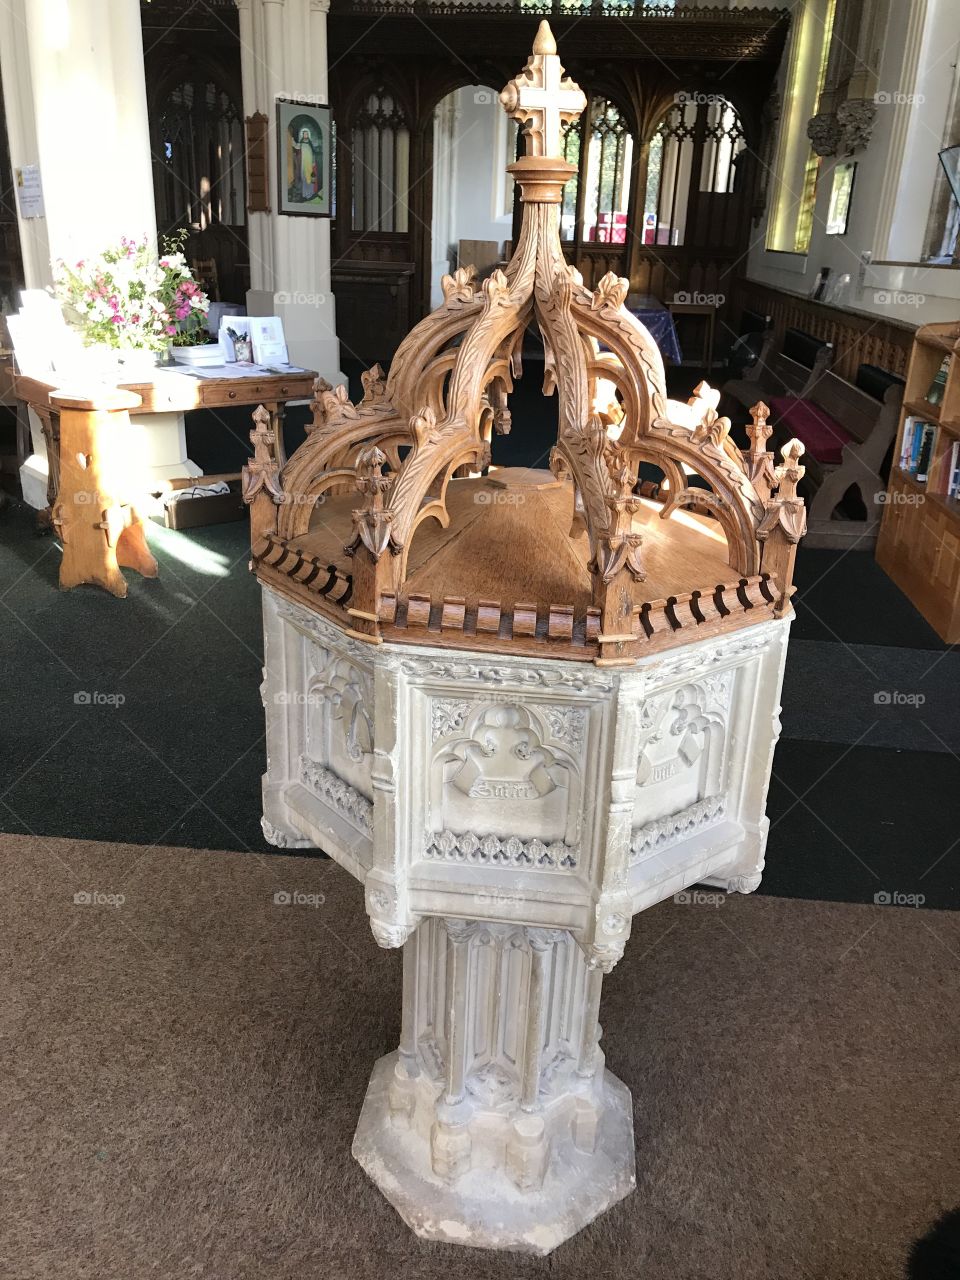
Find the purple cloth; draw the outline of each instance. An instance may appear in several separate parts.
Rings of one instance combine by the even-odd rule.
[[[771,397],[770,403],[775,423],[784,426],[801,440],[812,456],[823,465],[839,465],[842,460],[843,447],[854,439],[844,427],[818,406],[809,401],[790,396]]]
[[[628,305],[628,309],[650,333],[660,350],[663,357],[678,366],[683,361],[672,314],[661,304],[651,299],[649,303],[638,305]]]

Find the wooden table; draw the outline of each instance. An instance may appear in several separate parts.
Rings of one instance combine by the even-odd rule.
[[[139,396],[141,403],[136,415],[175,413],[263,404],[271,414],[276,446],[276,454],[282,465],[286,461],[283,443],[283,419],[286,402],[293,400],[311,399],[317,373],[311,370],[285,374],[244,375],[232,377],[197,377],[182,365],[168,369],[159,369],[156,381],[127,383],[117,389]],[[60,486],[60,414],[51,396],[59,389],[57,384],[19,374],[13,374],[14,395],[38,415],[46,442],[48,462],[47,506],[38,517],[41,523],[49,524]]]
[[[704,342],[701,355],[700,363],[704,366],[708,375],[712,370],[715,323],[717,307],[712,303],[686,302],[672,302],[668,304],[671,316],[696,316],[705,320]]]

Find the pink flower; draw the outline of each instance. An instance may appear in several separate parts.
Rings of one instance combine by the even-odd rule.
[[[176,326],[172,324],[166,325],[164,330],[166,334],[170,336],[174,336],[177,333]]]

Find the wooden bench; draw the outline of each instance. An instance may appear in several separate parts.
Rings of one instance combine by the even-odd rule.
[[[731,396],[748,409],[760,399],[769,404],[778,396],[806,397],[833,359],[833,346],[797,329],[788,329],[784,335],[781,350],[774,350],[774,336],[772,332],[766,333],[758,360],[742,377],[729,380],[721,389],[722,394]]]
[[[881,399],[827,371],[823,373],[805,398],[775,397],[771,403],[771,420],[788,435],[797,435],[823,468],[824,478],[810,506],[810,521],[829,521],[837,505],[852,486],[858,487],[868,513],[867,524],[874,524],[879,518],[878,497],[886,488],[880,471],[897,429],[904,385],[898,380],[889,380]],[[858,381],[866,367],[860,366]]]

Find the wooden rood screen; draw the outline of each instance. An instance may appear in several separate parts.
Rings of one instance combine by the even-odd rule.
[[[556,21],[567,63],[586,92],[587,110],[562,135],[561,157],[576,170],[564,189],[560,233],[564,254],[593,288],[608,270],[629,279],[631,289],[670,301],[681,292],[732,296],[734,274],[745,256],[761,198],[757,182],[763,113],[789,21],[786,11],[684,8],[673,15],[641,9],[618,15],[585,5],[566,8]],[[402,333],[430,308],[432,267],[448,247],[433,243],[433,183],[440,180],[434,144],[434,112],[450,93],[469,84],[489,91],[491,113],[509,68],[508,54],[516,38],[526,40],[530,19],[521,9],[500,5],[423,4],[416,11],[371,0],[333,0],[330,18],[331,98],[338,129],[337,196],[333,265],[340,334],[346,349],[365,361],[390,358]],[[468,155],[465,162],[502,172],[503,156],[485,145]],[[470,231],[453,227],[452,242]],[[520,222],[518,211],[512,229],[516,242]]]

